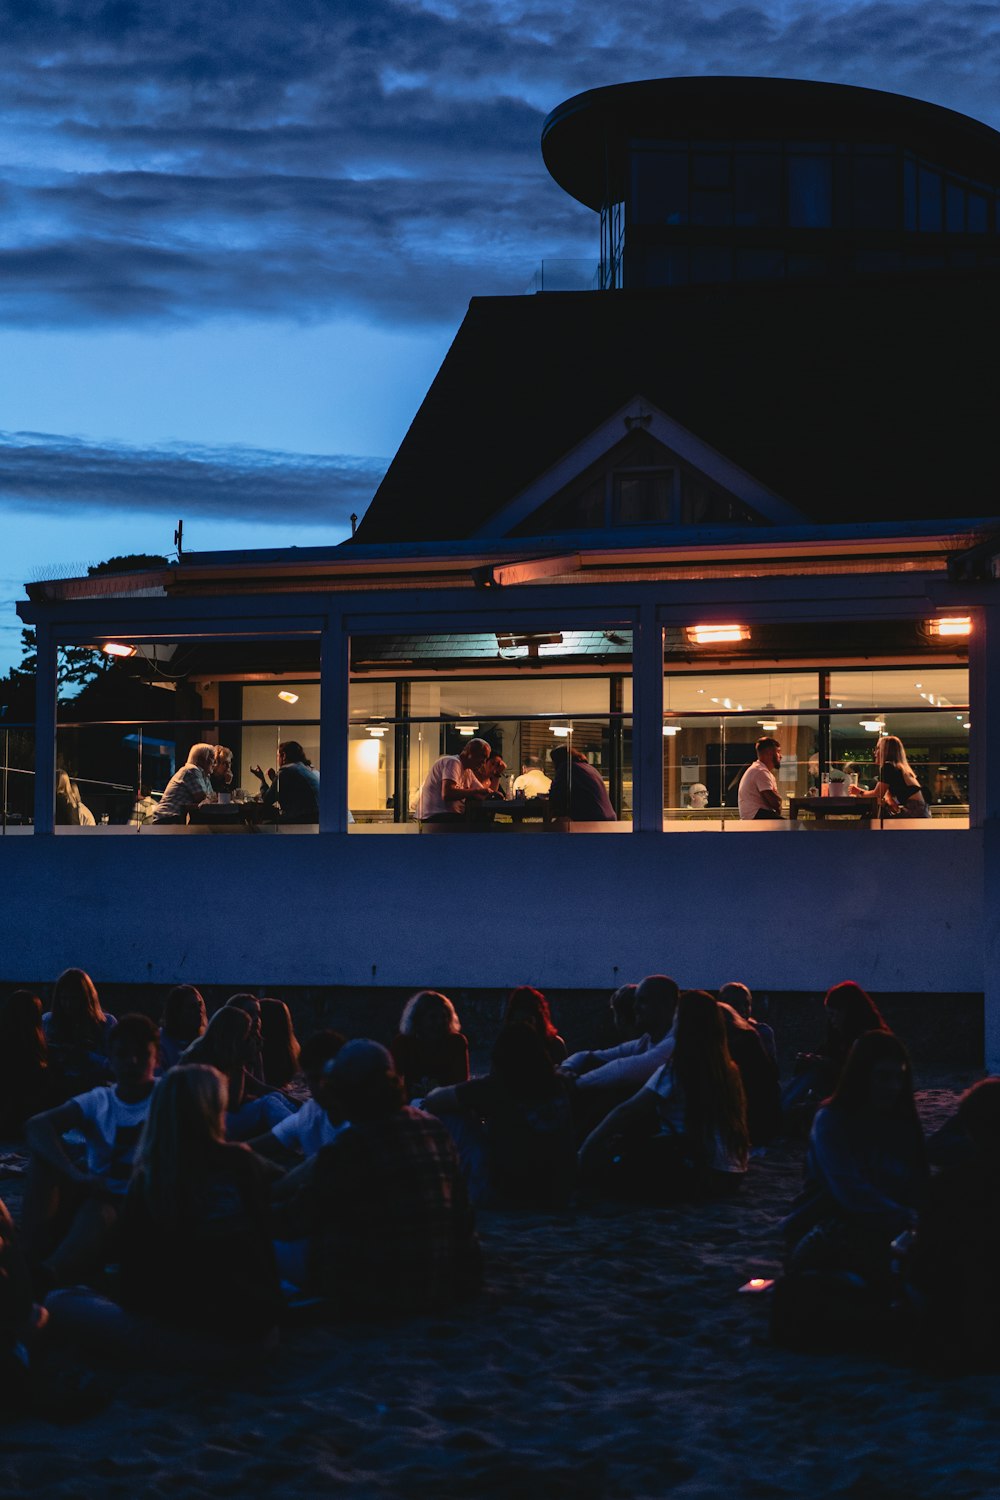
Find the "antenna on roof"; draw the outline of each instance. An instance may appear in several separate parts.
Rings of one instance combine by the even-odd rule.
[[[178,561],[182,559],[183,545],[183,520],[179,519],[174,535],[174,544],[176,548]]]
[[[352,538],[355,536],[358,517],[356,513],[352,513],[350,517]]]

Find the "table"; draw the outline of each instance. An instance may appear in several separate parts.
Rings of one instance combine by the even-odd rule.
[[[862,797],[805,796],[789,798],[789,816],[792,821],[797,821],[800,812],[809,812],[818,822],[834,818],[851,818],[857,821],[869,821],[876,814],[876,803],[874,798]]]
[[[539,821],[550,827],[552,819],[549,796],[540,795],[532,798],[510,798],[469,799],[466,805],[465,822],[469,824],[487,829],[493,829],[497,815],[508,817],[515,823],[521,823],[526,820]]]

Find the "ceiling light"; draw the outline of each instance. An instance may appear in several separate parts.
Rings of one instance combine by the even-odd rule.
[[[927,622],[927,633],[938,638],[953,637],[968,637],[972,631],[972,624],[971,617],[940,617]]]
[[[459,734],[466,737],[470,737],[476,734],[479,728],[478,723],[469,723],[467,724],[460,724],[456,726]]]
[[[367,731],[370,736],[380,738],[386,734],[387,730],[387,725],[371,724],[367,726]]]
[[[971,728],[971,721],[965,721],[963,724],[963,728],[967,730]]]
[[[137,648],[133,645],[129,645],[117,642],[110,641],[104,643],[101,648],[104,653],[110,656],[120,658],[129,658],[135,655]]]
[[[868,719],[860,721],[860,726],[867,731],[881,733],[885,728],[885,721],[881,719]]]
[[[747,626],[739,624],[700,624],[684,628],[688,642],[697,645],[712,645],[738,642],[750,639],[750,631]]]
[[[555,737],[565,738],[570,736],[572,731],[571,726],[563,724],[556,724],[551,726],[551,732]]]
[[[680,726],[674,725],[663,725],[663,737],[673,737],[680,733]]]
[[[278,696],[280,700],[288,704],[296,704],[299,700],[299,695],[286,690],[278,691]]]

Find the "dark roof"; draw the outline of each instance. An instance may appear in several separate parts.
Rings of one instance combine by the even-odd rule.
[[[468,537],[475,528],[637,395],[661,409],[816,522],[917,521],[946,516],[980,517],[1000,514],[995,436],[997,403],[995,329],[1000,326],[1000,277],[983,272],[957,278],[952,272],[845,284],[747,285],[476,299],[357,532],[360,544]]]
[[[756,140],[776,139],[857,141],[904,146],[951,170],[993,183],[1000,181],[1000,135],[984,123],[938,105],[879,90],[814,81],[752,77],[683,77],[618,84],[591,90],[567,100],[551,112],[542,127],[542,154],[549,172],[565,191],[594,210],[624,194],[628,141],[665,139]]]

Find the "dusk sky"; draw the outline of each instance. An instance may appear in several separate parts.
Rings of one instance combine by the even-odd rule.
[[[973,0],[856,4],[773,0],[767,5],[626,0],[574,4],[367,0],[212,0],[0,0],[0,224],[0,487],[4,543],[0,582],[0,672],[19,656],[13,603],[26,579],[69,574],[116,552],[171,552],[174,526],[182,515],[189,549],[338,542],[363,511],[475,293],[523,293],[542,258],[597,258],[598,222],[549,180],[538,152],[542,119],[560,101],[589,87],[647,77],[739,72],[859,83],[928,98],[999,125],[1000,10]]]

